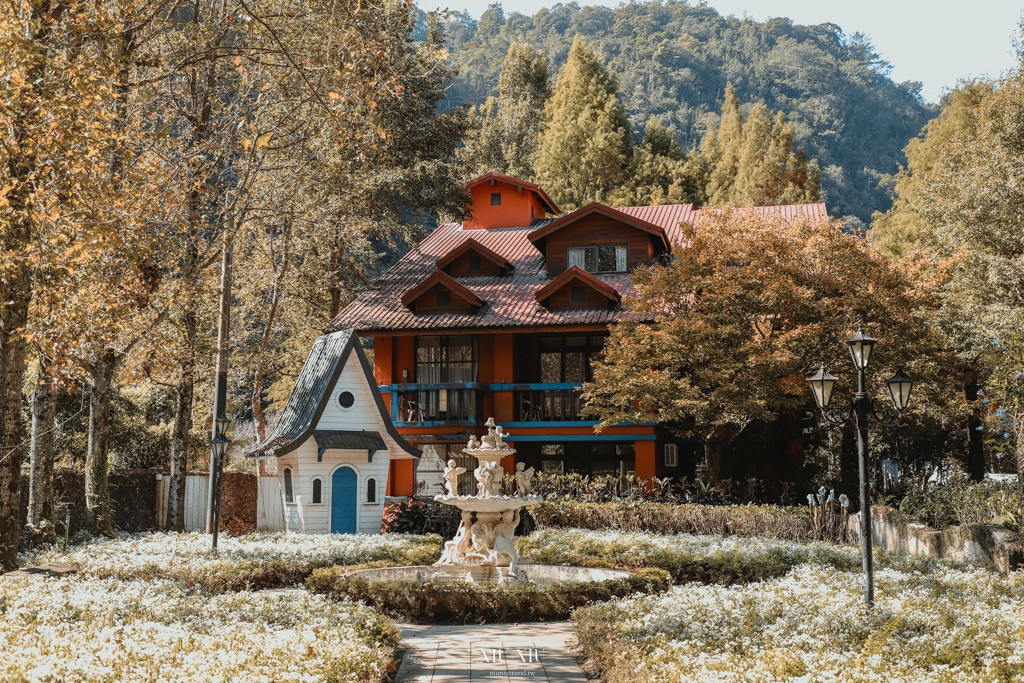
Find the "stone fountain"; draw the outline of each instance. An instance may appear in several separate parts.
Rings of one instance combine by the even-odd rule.
[[[542,502],[542,497],[531,494],[533,468],[525,469],[523,463],[517,464],[515,475],[516,495],[502,495],[504,470],[500,463],[502,459],[515,453],[504,441],[509,435],[490,418],[485,424],[489,432],[479,441],[473,435],[463,452],[476,458],[479,464],[473,471],[476,483],[476,495],[458,495],[458,476],[466,471],[449,459],[444,473],[446,493],[435,496],[434,501],[460,508],[461,523],[453,539],[445,543],[443,554],[435,566],[439,569],[431,578],[443,581],[493,582],[504,584],[512,584],[528,580],[525,572],[519,568],[514,533],[519,523],[522,508]]]

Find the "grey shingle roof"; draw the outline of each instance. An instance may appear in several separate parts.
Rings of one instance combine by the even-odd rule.
[[[387,450],[386,444],[378,432],[374,431],[326,430],[314,430],[314,438],[318,448],[331,449],[378,450]]]
[[[411,446],[395,429],[372,374],[372,370],[363,352],[354,329],[345,329],[317,337],[273,432],[264,441],[246,454],[251,457],[272,455],[280,457],[296,449],[312,435],[330,397],[330,391],[337,381],[351,353],[355,352],[388,433],[401,448],[415,457],[419,457],[420,451]],[[387,448],[379,434],[373,431],[381,445],[373,447],[379,450]]]

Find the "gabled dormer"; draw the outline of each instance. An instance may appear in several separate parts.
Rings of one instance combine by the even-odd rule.
[[[538,303],[551,311],[576,310],[613,309],[620,303],[621,297],[615,289],[595,276],[576,266],[572,266],[535,293],[535,297]]]
[[[454,277],[467,276],[484,276],[503,275],[511,271],[513,267],[507,259],[481,244],[473,238],[468,238],[437,261],[436,268]]]
[[[497,172],[489,172],[467,182],[464,186],[470,193],[472,202],[470,208],[471,218],[462,222],[465,230],[527,227],[535,220],[545,218],[548,213],[557,215],[561,211],[543,189],[539,185]]]
[[[401,297],[401,304],[416,314],[475,313],[485,303],[477,295],[442,271],[435,271]]]
[[[669,247],[668,239],[663,228],[636,217],[595,202],[570,213],[531,233],[529,239],[545,257],[547,270],[550,275],[557,275],[574,266],[591,273],[627,272],[639,265],[649,264],[659,255],[667,251]]]

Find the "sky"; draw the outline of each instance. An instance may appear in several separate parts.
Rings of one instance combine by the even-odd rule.
[[[1024,4],[1021,0],[863,0],[708,0],[707,4],[725,15],[746,16],[762,21],[770,17],[787,17],[799,24],[835,23],[848,35],[858,32],[867,34],[881,57],[893,65],[891,76],[894,81],[921,81],[924,85],[922,93],[926,100],[936,103],[944,91],[963,78],[999,75],[1016,64],[1013,41]],[[503,0],[505,13],[516,11],[529,15],[554,4],[554,0]],[[450,0],[446,7],[455,10],[465,9],[477,19],[492,0]],[[581,5],[618,6],[619,0],[576,0]],[[417,0],[422,9],[437,9],[439,0]]]

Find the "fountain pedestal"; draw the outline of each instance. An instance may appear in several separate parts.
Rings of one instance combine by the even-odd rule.
[[[446,494],[435,496],[434,501],[460,508],[462,518],[454,539],[446,542],[442,556],[434,566],[439,568],[433,580],[514,583],[527,580],[525,574],[517,568],[518,556],[515,546],[515,530],[519,523],[522,508],[542,502],[543,497],[530,495],[533,468],[525,469],[521,462],[516,468],[516,495],[501,495],[504,471],[500,464],[502,459],[517,452],[503,442],[508,435],[491,418],[487,421],[488,433],[479,443],[473,436],[463,452],[479,460],[474,472],[477,485],[477,495],[457,495],[457,476],[466,470],[458,467],[450,459],[445,470]]]

